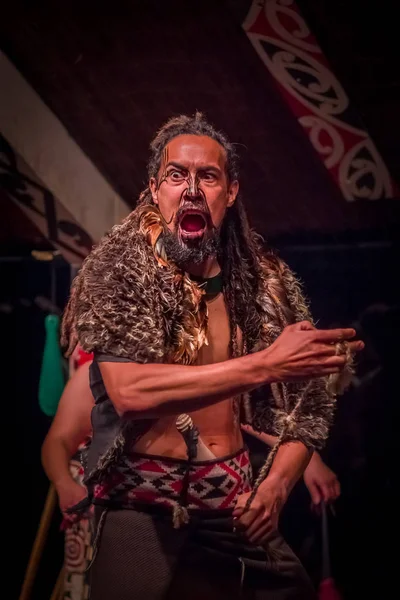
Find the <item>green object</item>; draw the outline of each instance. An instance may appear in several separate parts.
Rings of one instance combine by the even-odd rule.
[[[45,319],[45,323],[46,335],[39,384],[39,404],[42,411],[48,416],[54,416],[57,410],[58,404],[65,386],[65,379],[63,369],[63,361],[59,341],[59,330],[60,320],[58,316],[54,315],[48,315]]]
[[[190,278],[197,283],[201,287],[205,290],[206,297],[211,297],[216,296],[223,291],[223,285],[222,272],[220,272],[214,276],[209,278],[205,278],[197,276],[190,275]]]

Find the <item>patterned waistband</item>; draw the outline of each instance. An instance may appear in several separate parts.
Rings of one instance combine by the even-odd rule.
[[[109,502],[123,508],[130,508],[137,504],[154,504],[172,507],[183,501],[188,510],[216,510],[233,508],[239,495],[250,491],[252,474],[248,451],[243,449],[233,455],[213,460],[190,464],[186,461],[163,457],[139,454],[124,457],[116,468],[108,476],[106,481],[96,485],[94,489],[94,501],[103,504]]]

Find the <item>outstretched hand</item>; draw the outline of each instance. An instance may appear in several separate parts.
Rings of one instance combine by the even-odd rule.
[[[350,341],[356,334],[354,329],[317,330],[308,320],[285,327],[281,334],[269,348],[264,351],[267,360],[269,372],[273,381],[295,381],[310,378],[320,377],[341,372],[345,366],[347,359],[346,354],[341,354],[341,349],[345,343],[352,354],[359,352],[364,348],[364,343],[360,341]]]

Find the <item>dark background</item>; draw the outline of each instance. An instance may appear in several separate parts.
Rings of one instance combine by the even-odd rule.
[[[269,78],[240,25],[250,3],[243,0],[220,2],[115,2],[111,5],[70,2],[65,4],[16,0],[5,7],[0,22],[2,48],[119,193],[131,206],[144,185],[148,143],[158,126],[170,115],[200,109],[241,145],[244,196],[253,224],[301,277],[319,326],[346,325],[356,322],[363,335],[368,335],[368,348],[358,366],[359,377],[381,366],[371,382],[351,390],[340,400],[335,427],[324,456],[343,484],[331,530],[334,573],[345,599],[363,598],[369,592],[377,597],[389,597],[395,585],[394,565],[387,545],[393,530],[394,434],[396,391],[393,378],[396,371],[399,296],[397,292],[399,204],[398,199],[351,203],[345,202]],[[9,482],[9,537],[16,575],[10,578],[8,598],[17,597],[49,484],[40,466],[40,447],[51,421],[39,410],[37,394],[44,339],[44,312],[34,301],[39,294],[51,298],[51,265],[31,259],[31,249],[53,249],[0,189],[0,315],[3,338],[4,423],[11,438],[5,452]],[[395,179],[400,180],[399,76],[393,41],[394,7],[388,2],[357,2],[326,0],[303,0],[298,2],[333,68],[343,84]],[[304,539],[320,526],[308,511],[308,496],[299,485],[285,514],[284,531],[294,546],[303,555],[313,575],[318,576],[318,549],[304,550]],[[49,598],[62,561],[62,540],[56,515],[32,598]],[[57,304],[62,310],[69,291],[70,267],[60,259],[57,266]],[[371,315],[361,316],[369,306]]]

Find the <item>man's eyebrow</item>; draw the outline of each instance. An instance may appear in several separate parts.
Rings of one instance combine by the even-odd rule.
[[[177,162],[173,161],[170,161],[166,164],[165,169],[171,166],[173,166],[178,169],[185,171],[189,170],[183,165]]]
[[[203,165],[198,168],[198,171],[212,171],[216,173],[221,173],[221,169],[217,166],[213,165]],[[175,161],[170,161],[166,164],[165,168],[169,168],[167,167],[173,166],[178,169],[185,171],[189,168]]]
[[[201,167],[197,170],[202,171],[210,171],[214,172],[218,174],[222,172],[220,168],[218,166],[212,165],[206,165]]]

